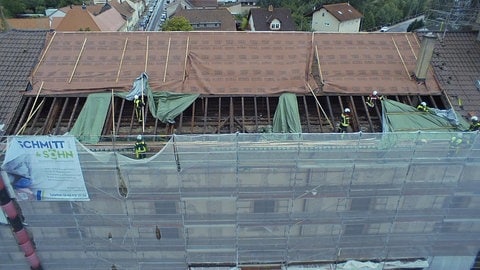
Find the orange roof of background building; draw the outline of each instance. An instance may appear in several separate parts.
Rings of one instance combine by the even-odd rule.
[[[46,30],[50,29],[50,25],[49,18],[47,17],[41,17],[39,18],[17,18],[7,19],[8,26],[12,29],[34,30]]]
[[[74,7],[71,9],[69,9],[65,17],[61,21],[58,26],[55,30],[60,31],[79,31],[83,30],[96,31],[100,31],[100,28],[95,21],[92,14],[87,10],[80,7]]]

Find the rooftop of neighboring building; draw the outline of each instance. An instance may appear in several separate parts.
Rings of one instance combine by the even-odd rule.
[[[357,10],[352,6],[348,3],[338,3],[334,4],[330,4],[320,5],[320,6],[305,14],[306,16],[310,17],[316,12],[322,9],[326,10],[339,21],[341,22],[361,18],[363,17],[363,14]]]
[[[337,3],[339,4],[335,4],[323,5],[323,9],[324,8],[330,13],[339,21],[344,22],[342,21],[347,21],[355,19],[362,18],[363,16],[362,14],[348,3]]]
[[[281,27],[278,31],[295,31],[296,27],[290,9],[286,8],[274,8],[272,5],[267,8],[260,8],[250,9],[249,18],[251,17],[253,21],[255,27],[255,31],[271,31],[270,27],[270,23],[275,19],[279,20],[281,23]]]
[[[49,18],[47,17],[40,17],[38,18],[15,18],[7,19],[7,23],[8,23],[10,29],[14,29],[33,30],[48,30],[50,29],[50,25]]]
[[[236,31],[235,19],[227,9],[221,8],[219,9],[180,9],[176,12],[175,16],[180,16],[184,17],[191,23],[195,30],[206,30],[210,31],[214,30],[221,31]]]
[[[217,0],[188,0],[188,1],[192,7],[199,8],[214,8],[218,6]]]
[[[86,9],[84,9],[80,6],[75,6],[67,10],[66,16],[62,18],[58,25],[55,29],[57,31],[83,31],[81,30],[90,31],[100,31],[101,29],[95,21],[94,16],[91,12]]]

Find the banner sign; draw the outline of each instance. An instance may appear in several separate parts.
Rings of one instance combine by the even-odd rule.
[[[7,147],[5,158],[2,168],[8,175],[11,185],[14,189],[17,200],[72,201],[88,201],[89,199],[80,165],[76,145],[75,137],[71,136],[18,136],[14,137],[9,137]]]

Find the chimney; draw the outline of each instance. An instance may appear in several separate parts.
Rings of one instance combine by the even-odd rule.
[[[271,12],[273,12],[273,5],[269,5],[268,7],[268,11]]]
[[[418,82],[424,82],[426,78],[427,72],[430,65],[430,61],[431,61],[436,40],[436,36],[432,33],[428,33],[423,36],[419,56],[417,60],[414,75]]]

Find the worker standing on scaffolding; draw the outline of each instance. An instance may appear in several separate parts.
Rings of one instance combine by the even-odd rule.
[[[377,100],[382,100],[383,98],[383,96],[379,96],[377,91],[376,90],[372,92],[372,94],[367,97],[367,99],[366,103],[368,106],[373,108],[374,107]]]
[[[350,114],[350,110],[349,108],[345,108],[344,112],[341,115],[341,121],[339,127],[339,132],[342,133],[347,133],[348,129],[348,128],[350,125],[350,120],[351,116]]]
[[[142,99],[140,99],[138,95],[135,95],[134,98],[134,102],[135,112],[138,122],[143,122],[143,109],[145,105],[145,104]]]
[[[458,133],[457,135],[452,137],[450,141],[448,156],[453,156],[458,154],[460,150],[460,149],[468,147],[469,143],[469,142],[468,138],[464,138],[464,137],[462,133]]]
[[[138,135],[137,138],[136,142],[134,146],[135,155],[137,159],[141,159],[146,158],[146,152],[148,151],[147,146],[144,140],[142,135]]]

